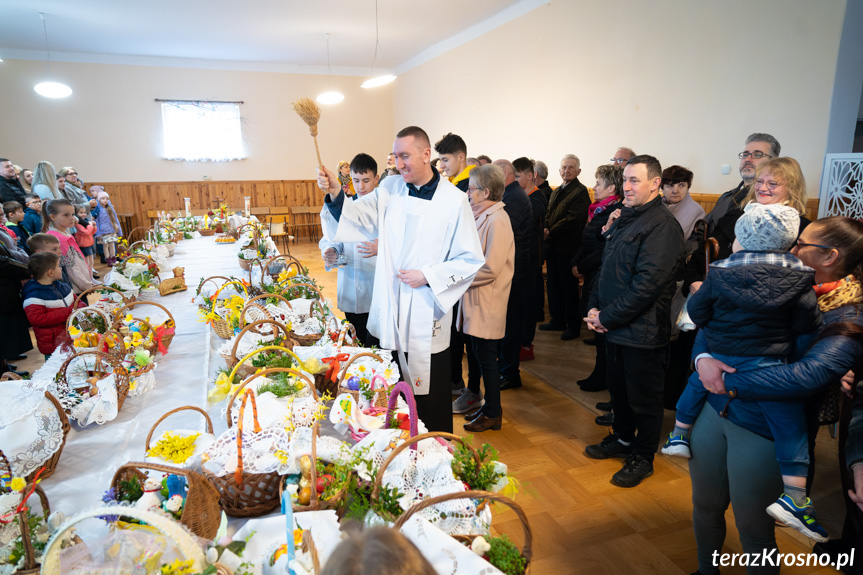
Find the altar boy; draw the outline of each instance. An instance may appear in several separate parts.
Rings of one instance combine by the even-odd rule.
[[[359,340],[365,347],[380,346],[379,340],[368,332],[367,325],[371,305],[377,250],[377,239],[360,242],[332,242],[325,237],[320,240],[319,244],[327,271],[334,267],[338,267],[337,294],[338,309],[345,313],[346,319],[354,325]],[[379,180],[376,161],[368,154],[360,153],[350,162],[350,174],[356,194],[349,201],[354,201],[372,192],[377,188]]]
[[[399,176],[388,177],[378,189],[355,201],[346,200],[343,193],[327,194],[321,216],[324,235],[332,241],[355,242],[379,238],[378,254],[368,326],[369,332],[379,338],[382,347],[392,349],[404,349],[408,369],[419,415],[430,431],[452,431],[451,388],[448,350],[453,306],[467,289],[485,261],[467,196],[439,174],[431,164],[431,148],[427,132],[413,125],[398,132],[393,145]],[[338,177],[322,166],[318,173],[318,183],[322,190],[340,191]]]

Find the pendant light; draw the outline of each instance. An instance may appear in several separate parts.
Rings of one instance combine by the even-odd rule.
[[[34,86],[35,92],[43,97],[52,98],[64,98],[72,95],[72,90],[69,86],[59,82],[55,82],[46,80],[39,83]],[[46,53],[46,77],[50,77],[50,55],[46,19],[45,14],[40,12],[39,14],[43,24],[43,30],[45,39]]]
[[[361,85],[364,88],[373,88],[388,84],[392,82],[396,79],[396,76],[391,74],[375,76],[376,60],[379,50],[383,58],[382,49],[380,46],[379,35],[378,1],[379,0],[375,0],[375,22],[376,40],[373,58],[372,77]]]
[[[339,103],[344,100],[344,96],[342,93],[335,90],[331,90],[322,93],[316,97],[316,101],[321,104],[326,105],[330,105]],[[329,33],[326,33],[327,52],[328,74],[331,87],[333,83],[332,78],[330,59],[329,37]]]

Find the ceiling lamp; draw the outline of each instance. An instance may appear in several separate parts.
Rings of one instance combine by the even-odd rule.
[[[34,89],[36,93],[44,97],[53,98],[64,98],[72,95],[72,89],[68,86],[62,83],[50,81],[44,81],[35,85]],[[39,14],[43,24],[43,30],[45,39],[46,51],[46,76],[50,76],[50,55],[46,19],[45,14],[40,12]]]
[[[316,101],[321,104],[326,105],[337,104],[344,100],[344,95],[336,90],[330,90],[317,96]],[[328,72],[331,88],[333,83],[331,70],[329,40],[329,33],[326,34]]]
[[[372,77],[364,82],[360,87],[367,88],[373,88],[388,84],[392,82],[396,79],[395,75],[390,74],[375,76],[376,60],[379,50],[383,58],[382,49],[380,46],[379,35],[378,1],[379,0],[375,0],[375,21],[376,39],[375,48],[373,56]]]

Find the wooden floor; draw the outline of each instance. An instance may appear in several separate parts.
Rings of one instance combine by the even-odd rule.
[[[609,399],[606,392],[584,393],[574,383],[587,376],[592,368],[594,349],[579,341],[561,342],[557,332],[537,332],[536,360],[522,364],[523,388],[502,392],[503,430],[477,434],[477,439],[491,444],[525,488],[516,499],[527,513],[533,532],[533,559],[531,571],[534,575],[579,574],[686,574],[696,571],[695,544],[691,523],[691,488],[686,462],[658,454],[654,464],[655,474],[634,489],[622,489],[610,484],[610,477],[623,463],[617,459],[598,461],[585,457],[584,446],[600,441],[610,430],[594,424],[595,402]],[[823,433],[818,448],[819,473],[814,498],[818,504],[819,514],[832,534],[839,535],[841,498],[837,495],[836,442]],[[291,252],[305,263],[322,286],[326,297],[336,300],[336,272],[325,273],[316,244],[306,241],[291,245]],[[495,510],[494,531],[507,534],[520,545],[523,539],[520,524],[514,513],[499,506]],[[807,539],[788,529],[776,529],[780,553],[806,553],[812,548]],[[741,552],[731,511],[727,513],[728,533],[725,552]],[[837,573],[829,568],[783,567],[783,574]],[[34,351],[18,367],[32,371],[41,364],[41,356]],[[462,416],[453,416],[456,434],[465,435]],[[745,573],[743,568],[722,568],[722,574]],[[666,412],[666,425],[670,429],[673,414]]]

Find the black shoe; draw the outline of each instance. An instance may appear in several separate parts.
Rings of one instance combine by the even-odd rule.
[[[593,374],[584,380],[580,380],[577,382],[580,387],[583,391],[592,392],[601,391],[607,389],[607,383],[603,378],[595,377]]]
[[[21,354],[17,356],[12,358],[7,358],[7,361],[18,361],[27,359],[27,355],[25,354]]]
[[[601,411],[610,412],[613,410],[613,405],[611,401],[607,401],[609,402],[598,402],[595,407]]]
[[[523,385],[520,379],[518,380],[513,380],[501,377],[500,390],[504,390],[520,388]]]
[[[561,334],[560,339],[564,341],[567,341],[576,339],[580,336],[580,332],[571,330],[566,330]]]
[[[599,444],[585,446],[585,454],[592,459],[606,459],[616,457],[623,458],[627,458],[632,454],[633,450],[632,445],[627,446],[622,444],[619,440],[619,435],[615,433],[611,433],[604,438]]]
[[[471,422],[477,418],[482,414],[482,407],[476,409],[465,414],[464,415],[464,419],[470,422]]]
[[[16,371],[18,366],[7,362],[6,370],[9,371]]]
[[[595,337],[593,338],[587,338],[581,341],[586,345],[593,346],[597,345],[596,344],[596,340]]]
[[[538,329],[542,331],[564,331],[566,326],[558,324],[552,322],[548,322],[538,326]]]
[[[595,417],[595,424],[602,426],[612,426],[614,423],[614,415],[613,411],[599,416]]]
[[[638,453],[632,453],[626,460],[621,470],[614,474],[611,480],[613,484],[620,487],[629,488],[637,486],[646,478],[652,475],[654,471],[652,462],[648,461]]]

